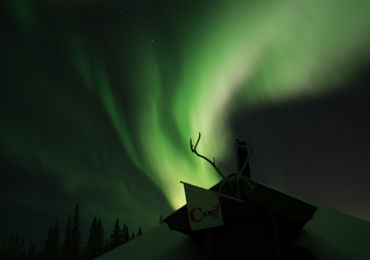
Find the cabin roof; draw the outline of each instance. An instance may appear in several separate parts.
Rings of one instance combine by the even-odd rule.
[[[221,181],[209,189],[211,190],[220,192],[233,197],[231,186],[236,187],[236,182],[239,181],[240,191],[240,197],[244,202],[240,202],[224,197],[220,197],[221,208],[223,213],[224,221],[226,226],[229,219],[244,217],[247,222],[249,217],[256,216],[260,216],[264,214],[275,213],[289,225],[299,229],[303,227],[313,216],[317,208],[307,203],[297,199],[267,186],[259,183],[248,178],[244,177],[249,183],[253,185],[253,190],[247,183],[234,178],[235,174],[228,176],[230,179],[228,184],[226,180]],[[187,234],[192,234],[188,220],[187,213],[187,205],[184,205],[166,218],[164,220],[170,228]]]

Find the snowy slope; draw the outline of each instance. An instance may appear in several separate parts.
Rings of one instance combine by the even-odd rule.
[[[312,204],[318,208],[313,219],[306,224],[305,229],[305,233],[300,240],[300,244],[310,249],[317,257],[317,259],[345,259],[368,260],[370,259],[370,223],[366,221],[328,208],[321,205]]]
[[[152,260],[161,259],[200,259],[199,251],[191,239],[187,236],[179,232],[170,230],[166,224],[158,226],[129,242],[97,258],[98,260],[133,259],[154,259]]]
[[[309,250],[316,257],[313,259],[326,260],[351,260],[370,260],[370,223],[365,221],[325,207],[311,203],[318,208],[312,220],[308,222],[304,229],[303,235],[298,242],[298,244]],[[165,223],[160,226],[152,229],[141,236],[126,244],[113,250],[98,258],[100,260],[137,259],[205,259],[201,251],[189,237],[179,232],[170,230]]]

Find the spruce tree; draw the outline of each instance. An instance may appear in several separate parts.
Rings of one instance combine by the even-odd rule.
[[[140,226],[139,227],[137,235],[138,236],[142,235],[142,230]]]
[[[130,238],[129,233],[128,226],[125,224],[123,224],[122,232],[122,236],[123,242],[124,243],[128,242]]]
[[[38,258],[37,256],[37,252],[36,245],[32,242],[34,241],[30,240],[27,252],[27,260],[36,260]]]
[[[110,249],[114,249],[115,248],[123,243],[122,233],[121,232],[119,223],[119,219],[117,218],[113,229],[111,234],[110,241]]]
[[[17,255],[17,239],[12,234],[6,241],[4,244],[4,259],[16,259]]]
[[[79,209],[79,207],[77,204],[75,207],[73,219],[72,236],[72,260],[77,260],[81,259],[81,243],[82,237],[80,229]]]
[[[86,252],[87,258],[88,260],[93,259],[99,255],[99,244],[98,246],[99,241],[99,237],[98,222],[96,217],[95,217],[92,222],[88,239],[87,244],[87,248]]]
[[[15,237],[11,236],[10,236],[8,244],[8,255],[9,259],[14,259],[18,258],[19,244],[20,238],[17,234]]]
[[[19,255],[19,259],[21,259],[21,260],[25,258],[26,257],[25,246],[24,238],[22,237],[20,242]]]
[[[103,225],[101,219],[99,219],[98,222],[98,245],[97,243],[98,249],[98,255],[100,255],[104,253],[105,252],[104,243],[104,230]]]
[[[66,226],[64,240],[62,248],[62,256],[64,260],[67,260],[72,259],[72,218],[70,213],[68,216],[67,226],[66,224]]]
[[[6,252],[7,247],[6,240],[3,240],[0,247],[0,259],[7,259]]]
[[[47,238],[45,242],[43,256],[44,254],[44,259],[48,260],[49,259],[59,259],[59,252],[60,248],[59,239],[59,225],[57,220],[55,224],[55,225],[50,228],[48,234]]]

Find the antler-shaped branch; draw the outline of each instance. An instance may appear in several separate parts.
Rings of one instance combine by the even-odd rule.
[[[197,156],[202,158],[211,164],[220,176],[224,179],[225,179],[225,177],[222,173],[218,168],[216,165],[216,162],[214,157],[213,159],[213,163],[211,160],[204,156],[198,153],[197,150],[196,150],[200,140],[201,136],[200,132],[197,140],[195,146],[193,146],[192,140],[190,137],[190,145],[191,151],[197,155]]]

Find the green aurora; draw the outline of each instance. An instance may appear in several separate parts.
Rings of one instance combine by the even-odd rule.
[[[231,142],[228,119],[237,95],[240,106],[248,106],[249,109],[262,103],[279,102],[289,99],[321,94],[329,91],[335,80],[342,80],[350,71],[347,65],[360,62],[358,58],[369,54],[368,46],[370,34],[364,35],[370,25],[366,13],[370,6],[357,5],[343,1],[337,2],[338,8],[333,10],[332,1],[274,1],[257,4],[245,3],[241,1],[219,2],[205,13],[205,17],[192,23],[190,15],[185,14],[175,26],[181,34],[178,57],[181,68],[176,79],[167,79],[167,68],[161,64],[162,53],[159,46],[161,38],[150,41],[151,28],[140,28],[138,33],[142,43],[134,50],[137,67],[133,68],[133,78],[135,93],[139,92],[135,110],[136,118],[131,130],[124,123],[126,118],[114,108],[120,97],[111,94],[112,87],[107,81],[107,74],[101,70],[95,72],[99,79],[95,81],[88,72],[89,65],[86,58],[78,57],[78,53],[82,53],[82,48],[74,53],[72,57],[77,57],[76,66],[88,85],[95,82],[104,106],[131,159],[164,193],[175,209],[185,203],[180,180],[208,187],[217,181],[217,176],[209,165],[195,158],[188,149],[189,137],[196,137],[198,130],[206,137],[202,141],[200,151],[221,160],[229,159],[226,145]],[[132,139],[138,142],[140,151],[135,150]]]
[[[33,114],[39,114],[46,126],[42,123],[31,128],[23,121],[5,116],[6,126],[1,128],[0,137],[14,161],[31,170],[41,166],[57,175],[66,193],[72,194],[87,187],[109,191],[129,209],[147,214],[155,205],[143,205],[144,198],[129,190],[131,181],[138,178],[122,171],[145,175],[161,192],[174,210],[185,202],[181,180],[208,188],[220,179],[210,165],[194,156],[189,149],[189,138],[196,138],[199,131],[203,134],[198,150],[221,164],[233,158],[228,149],[233,138],[230,116],[250,114],[263,106],[332,93],[338,82],[346,80],[370,56],[370,36],[369,1],[358,0],[354,1],[332,0],[229,1],[161,3],[124,4],[123,8],[118,8],[118,1],[103,5],[96,2],[79,1],[34,5],[27,1],[7,0],[7,9],[14,25],[29,42],[37,44],[41,34],[52,31],[52,38],[63,42],[62,46],[44,50],[48,53],[58,52],[58,60],[44,66],[37,66],[37,56],[14,58],[22,77],[33,82],[32,88],[23,87],[24,95],[42,93],[37,104],[25,97],[17,100],[30,107]],[[103,9],[100,20],[91,23],[97,28],[89,28],[89,9]],[[63,61],[64,73],[53,72],[53,66],[59,66],[57,61]],[[112,175],[101,175],[102,171],[123,176],[118,180]],[[49,108],[56,116],[46,116],[44,107]],[[51,19],[53,26],[44,24],[47,19]],[[40,164],[35,164],[30,158],[36,157]],[[81,18],[80,14],[86,12],[88,19]],[[113,9],[118,18],[108,13]],[[95,209],[93,203],[85,208]],[[23,79],[16,79],[18,83],[24,84]],[[74,136],[70,141],[64,136]]]

